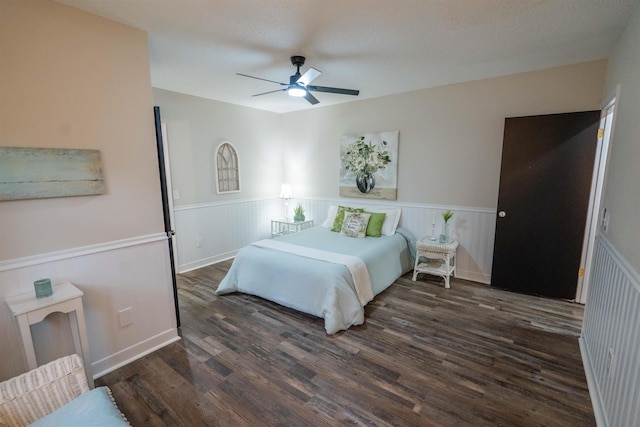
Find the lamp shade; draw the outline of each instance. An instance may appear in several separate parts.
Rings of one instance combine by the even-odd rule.
[[[293,198],[291,185],[287,184],[282,184],[280,196],[279,197],[283,199],[289,199]]]

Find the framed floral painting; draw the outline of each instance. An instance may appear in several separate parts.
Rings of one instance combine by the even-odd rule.
[[[368,198],[391,200],[397,200],[398,137],[399,131],[389,131],[385,132],[356,135],[343,135],[341,140],[340,197]]]

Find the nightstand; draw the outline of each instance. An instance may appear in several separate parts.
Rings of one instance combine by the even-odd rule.
[[[456,264],[455,266],[456,251],[458,244],[457,240],[447,243],[440,243],[430,240],[427,236],[416,242],[416,257],[412,281],[415,281],[419,273],[425,273],[439,276],[444,278],[445,282],[445,288],[450,288],[450,276],[455,274]]]
[[[271,220],[271,234],[272,238],[282,236],[288,234],[299,232],[299,231],[313,227],[313,220],[297,221],[290,219],[281,218],[281,219]]]

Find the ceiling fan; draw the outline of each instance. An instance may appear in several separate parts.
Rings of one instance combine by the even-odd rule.
[[[313,96],[310,92],[323,92],[358,96],[359,90],[337,88],[333,87],[316,86],[309,84],[320,75],[322,72],[314,68],[309,68],[302,76],[300,73],[300,68],[305,62],[305,57],[301,56],[291,56],[291,62],[297,69],[296,73],[289,78],[289,83],[284,83],[239,73],[237,75],[275,83],[286,87],[281,89],[266,92],[253,95],[251,96],[259,96],[282,91],[287,91],[289,95],[297,97],[304,97],[310,103],[314,105],[319,103],[318,99]]]

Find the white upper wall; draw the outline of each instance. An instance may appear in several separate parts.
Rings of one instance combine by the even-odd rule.
[[[153,88],[154,104],[160,107],[162,119],[166,123],[171,167],[173,190],[179,192],[179,199],[173,201],[176,206],[207,203],[207,202],[259,197],[273,197],[278,195],[282,181],[282,156],[281,115],[264,111]],[[217,194],[215,173],[216,149],[222,141],[228,141],[236,148],[239,159],[241,192],[237,193]]]
[[[2,2],[0,18],[0,146],[14,147],[100,149],[107,192],[103,195],[0,202],[0,261],[156,233],[164,231],[159,182],[147,40],[145,32],[50,1],[26,1],[11,0]]]
[[[615,119],[610,150],[603,205],[611,216],[606,236],[621,254],[634,268],[636,272],[640,272],[640,193],[638,186],[640,182],[640,6],[638,6],[608,62],[605,93],[610,94],[616,91],[616,86],[620,84],[620,94],[615,107]]]
[[[602,98],[606,61],[587,63],[448,86],[374,99],[283,114],[283,127],[285,168],[284,179],[292,183],[297,197],[339,198],[340,142],[341,135],[393,130],[399,131],[398,200],[405,202],[485,208],[495,208],[497,203],[504,120],[508,117],[558,113],[599,109]]]

